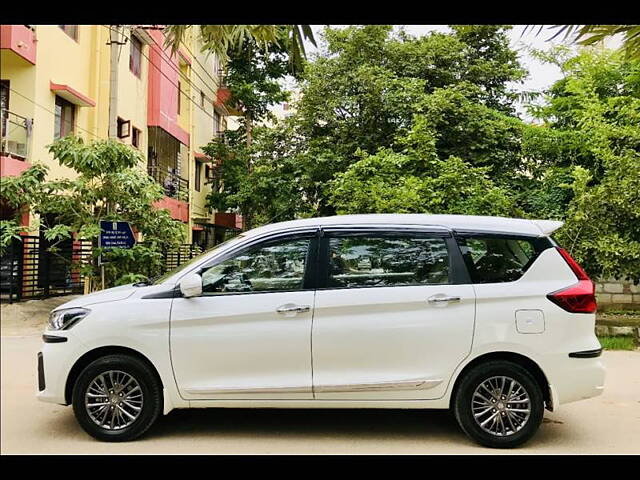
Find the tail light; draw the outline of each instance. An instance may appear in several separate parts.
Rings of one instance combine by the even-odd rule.
[[[595,288],[594,284],[583,269],[570,255],[566,250],[556,247],[558,251],[567,263],[578,279],[578,283],[569,287],[548,294],[547,298],[565,310],[572,313],[595,313],[597,306],[595,296]]]

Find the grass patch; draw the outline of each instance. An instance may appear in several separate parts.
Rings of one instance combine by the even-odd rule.
[[[640,310],[634,309],[624,309],[626,310],[610,309],[612,310],[607,310],[602,312],[602,313],[607,315],[624,316],[640,316]]]
[[[634,350],[635,346],[633,337],[629,336],[604,336],[598,338],[604,350]]]

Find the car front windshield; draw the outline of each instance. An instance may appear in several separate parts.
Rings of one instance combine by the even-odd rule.
[[[223,247],[229,246],[241,240],[246,235],[240,234],[213,247],[198,255],[187,262],[182,264],[176,268],[167,272],[153,280],[151,284],[156,285],[161,284],[171,277],[181,272],[186,270],[203,259],[214,251],[218,250]]]

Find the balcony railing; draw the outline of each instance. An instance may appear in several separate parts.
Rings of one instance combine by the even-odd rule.
[[[19,158],[23,160],[27,158],[28,154],[28,149],[29,139],[31,134],[32,120],[21,116],[7,110],[3,110],[0,114],[1,131],[0,144],[0,153],[4,156],[10,156]]]
[[[164,188],[165,196],[187,202],[189,193],[189,181],[172,172],[168,172],[166,169],[159,166],[149,165],[148,170],[149,175]]]
[[[240,214],[234,213],[216,212],[214,215],[214,225],[221,226],[227,228],[241,230],[243,229],[243,219]]]

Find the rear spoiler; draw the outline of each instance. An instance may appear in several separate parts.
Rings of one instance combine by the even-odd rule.
[[[548,220],[531,220],[531,222],[537,226],[541,230],[542,234],[548,236],[558,229],[564,225],[564,222],[560,221]]]

